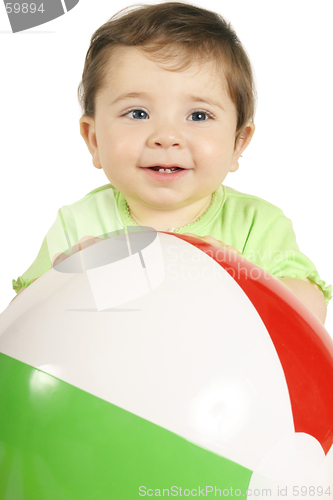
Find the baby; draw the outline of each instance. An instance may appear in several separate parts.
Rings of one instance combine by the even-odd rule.
[[[299,251],[291,223],[277,207],[256,197],[238,192],[222,184],[228,173],[238,170],[240,156],[251,141],[255,128],[253,121],[255,94],[250,62],[234,31],[218,14],[184,3],[173,2],[137,7],[117,14],[94,33],[86,58],[79,94],[84,113],[80,121],[80,129],[96,168],[103,169],[110,183],[94,190],[76,203],[60,208],[55,222],[45,238],[37,258],[30,268],[13,283],[14,290],[19,293],[50,268],[57,256],[72,247],[71,254],[79,249],[78,243],[93,244],[98,237],[128,226],[139,225],[152,227],[157,230],[193,235],[213,244],[235,251],[277,277],[299,297],[324,322],[332,288],[324,284],[312,262]]]

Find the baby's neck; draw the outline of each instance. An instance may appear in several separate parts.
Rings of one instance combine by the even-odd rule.
[[[211,193],[205,198],[187,206],[172,210],[153,209],[139,204],[135,201],[128,199],[126,199],[129,209],[129,213],[132,218],[138,225],[151,227],[158,231],[166,231],[183,227],[193,222],[203,215],[210,205],[212,197]]]

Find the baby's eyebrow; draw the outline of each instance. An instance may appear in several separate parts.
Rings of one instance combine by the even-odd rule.
[[[116,98],[112,103],[111,101],[111,105],[113,105],[122,100],[129,98],[148,97],[148,94],[144,92],[132,92],[130,93],[126,93],[122,94]]]
[[[224,109],[221,103],[209,97],[203,97],[192,95],[187,95],[183,97],[184,100],[196,102],[201,102],[205,104],[209,104],[213,106],[217,107],[224,111]],[[129,92],[131,93],[126,93],[122,94],[115,99],[115,100],[111,102],[111,106],[122,100],[125,100],[129,98],[141,98],[139,97],[149,98],[148,94],[144,92]]]
[[[209,97],[201,97],[192,95],[188,95],[184,97],[187,98],[188,101],[192,101],[205,103],[219,108],[224,111],[224,109],[221,103]]]

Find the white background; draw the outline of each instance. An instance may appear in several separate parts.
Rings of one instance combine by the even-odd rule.
[[[328,284],[333,283],[331,202],[333,161],[331,152],[333,107],[332,100],[333,78],[332,63],[333,33],[331,25],[333,10],[331,0],[308,1],[304,0],[252,0],[197,0],[196,5],[219,12],[232,24],[248,53],[253,64],[258,92],[258,104],[255,120],[256,132],[250,147],[245,151],[238,172],[229,174],[225,184],[243,192],[259,196],[280,207],[292,221],[300,248],[315,264],[321,276]],[[12,34],[4,5],[0,2],[1,106],[0,135],[1,153],[0,211],[1,215],[0,311],[4,310],[15,294],[11,287],[11,281],[23,273],[35,259],[46,232],[55,219],[58,208],[76,201],[93,189],[108,182],[103,172],[95,169],[79,131],[80,110],[76,95],[91,34],[119,10],[133,3],[128,1],[80,0],[79,4],[67,14],[46,24],[21,33]],[[333,314],[330,305],[326,327],[333,336]]]

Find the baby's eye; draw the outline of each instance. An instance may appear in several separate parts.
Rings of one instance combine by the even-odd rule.
[[[196,111],[190,114],[192,115],[189,116],[194,116],[195,118],[189,120],[192,121],[206,121],[209,119],[213,119],[214,117],[212,114],[206,111]]]
[[[140,109],[133,109],[129,111],[123,116],[129,116],[130,118],[139,119],[145,119],[145,116],[142,115],[146,115],[148,118],[148,115],[144,110]]]

